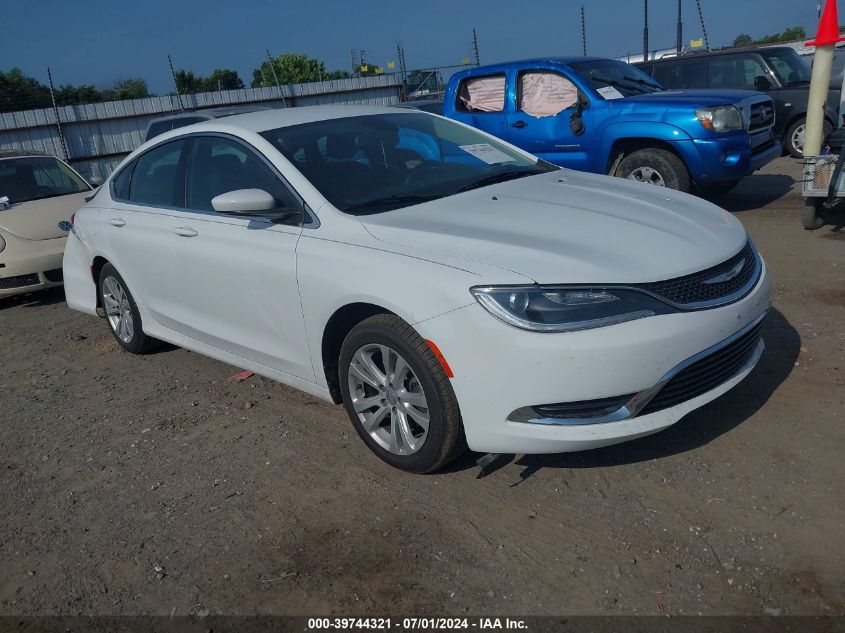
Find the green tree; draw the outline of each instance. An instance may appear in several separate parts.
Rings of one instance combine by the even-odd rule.
[[[267,87],[276,85],[276,77],[281,85],[319,81],[327,79],[329,75],[322,61],[309,57],[304,54],[289,53],[283,54],[272,60],[272,67],[270,59],[253,71],[252,87]]]
[[[238,75],[237,71],[226,69],[215,69],[209,76],[202,78],[203,91],[231,90],[240,89],[245,85]]]
[[[744,33],[737,36],[734,41],[733,44],[734,47],[740,47],[749,46],[753,44],[753,40],[751,36]]]
[[[192,71],[180,70],[175,72],[175,78],[177,91],[181,94],[192,94],[205,91],[203,84],[203,78],[195,75]]]
[[[112,87],[102,90],[101,93],[102,100],[106,101],[117,100],[127,100],[141,98],[150,96],[147,85],[145,80],[136,78],[130,78],[128,79],[120,79],[116,81]]]
[[[20,110],[42,108],[52,106],[49,88],[33,78],[23,74],[21,68],[13,68],[7,72],[0,72],[0,111],[6,112]]]
[[[75,105],[99,102],[103,100],[102,94],[92,85],[81,85],[79,86],[65,85],[57,89],[55,92],[56,101],[58,105]]]

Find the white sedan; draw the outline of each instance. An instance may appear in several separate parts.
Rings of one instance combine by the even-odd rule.
[[[473,128],[428,113],[375,107],[324,106],[256,112],[198,124],[165,133],[134,151],[76,217],[63,259],[68,306],[105,317],[118,343],[128,352],[143,353],[163,340],[255,372],[345,406],[357,431],[373,452],[392,465],[418,473],[436,470],[469,448],[479,452],[540,453],[575,451],[608,445],[659,431],[738,384],[752,369],[762,354],[761,324],[770,305],[767,267],[734,216],[696,197],[619,179],[562,170]]]

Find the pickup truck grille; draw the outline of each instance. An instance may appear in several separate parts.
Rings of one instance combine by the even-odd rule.
[[[775,121],[775,110],[771,100],[766,100],[751,105],[750,110],[749,125],[748,129],[750,133],[766,129],[772,127]]]
[[[739,299],[750,291],[760,274],[759,257],[749,241],[739,253],[720,264],[696,273],[668,280],[635,285],[641,289],[647,291],[682,308],[691,309],[703,308],[726,304]]]

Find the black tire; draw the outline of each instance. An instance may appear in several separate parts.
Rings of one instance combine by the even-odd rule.
[[[410,325],[395,315],[381,314],[369,318],[356,325],[347,336],[342,346],[338,366],[338,378],[342,393],[344,405],[357,432],[370,449],[380,458],[394,467],[416,473],[427,473],[437,470],[461,455],[467,449],[457,400],[445,370],[429,346]],[[410,369],[409,379],[416,379],[427,404],[428,429],[420,447],[410,454],[397,454],[384,447],[365,429],[361,418],[354,408],[350,384],[351,364],[356,353],[373,345],[383,345],[398,353],[405,361]],[[393,429],[389,417],[376,426],[381,432],[390,435],[384,424]],[[383,405],[374,405],[376,410],[383,406],[389,410],[391,405],[382,400]],[[394,402],[393,411],[402,405]],[[378,392],[370,388],[377,397]]]
[[[650,169],[657,173],[666,187],[688,193],[691,187],[691,181],[687,168],[681,159],[670,151],[657,148],[645,148],[633,152],[624,158],[618,166],[616,173],[619,177],[639,180],[636,176],[637,170]]]
[[[820,199],[819,201],[806,201],[802,211],[802,221],[803,227],[807,230],[816,230],[822,227],[825,223],[822,212],[824,208]]]
[[[121,347],[128,352],[135,354],[144,354],[159,346],[161,342],[144,334],[140,314],[136,304],[125,282],[112,264],[107,262],[101,270],[98,285],[99,299],[106,314],[106,318],[110,331]],[[115,288],[114,283],[125,295],[126,301],[124,307],[131,319],[131,336],[128,336],[129,330],[118,331],[110,316],[114,316],[119,319],[121,315],[111,315],[109,306],[114,304],[111,298],[115,295],[110,291]]]
[[[800,159],[804,157],[803,152],[803,144],[796,144],[794,139],[796,131],[802,126],[806,125],[806,117],[801,117],[792,123],[787,130],[784,136],[784,146],[786,150],[792,157]],[[833,127],[826,119],[823,128],[823,134],[822,138],[824,142],[833,130]]]

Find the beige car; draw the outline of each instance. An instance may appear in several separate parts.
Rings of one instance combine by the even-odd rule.
[[[75,170],[54,156],[21,150],[0,150],[0,298],[56,286],[62,284],[62,260],[66,239],[71,226],[71,217],[84,203],[92,188]]]

